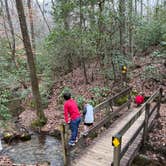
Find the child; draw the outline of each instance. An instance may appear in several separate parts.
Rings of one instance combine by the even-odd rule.
[[[66,124],[69,124],[71,132],[71,136],[68,144],[71,146],[74,146],[77,141],[76,140],[78,133],[79,123],[80,125],[81,119],[81,115],[78,108],[76,101],[71,98],[71,94],[69,93],[64,93],[63,97],[64,97],[65,100],[64,105],[64,117]]]
[[[141,91],[141,93],[135,97],[135,102],[137,105],[137,107],[141,105],[144,101],[144,95]]]
[[[88,103],[89,102],[84,101],[84,108],[83,112],[84,120],[84,135],[86,135],[88,133],[89,127],[93,125],[94,119],[94,110],[93,106]]]

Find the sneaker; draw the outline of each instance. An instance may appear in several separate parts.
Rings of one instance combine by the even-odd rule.
[[[85,131],[83,134],[83,136],[87,136],[88,135],[88,131]]]
[[[71,146],[75,146],[75,143],[73,142],[69,142],[68,145]]]
[[[75,143],[79,142],[78,141],[78,138],[76,138]]]

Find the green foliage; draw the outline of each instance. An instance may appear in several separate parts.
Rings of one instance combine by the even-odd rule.
[[[131,96],[135,96],[139,94],[138,93],[137,90],[132,90],[131,95]]]
[[[128,100],[128,95],[120,97],[119,98],[115,100],[115,105],[118,105],[119,106],[127,102]]]
[[[10,91],[8,90],[1,90],[0,93],[0,118],[1,116],[3,120],[7,120],[11,118],[11,115],[9,114],[9,110],[7,106],[7,104],[11,96]]]
[[[64,87],[61,93],[60,92],[60,96],[63,96],[64,93],[71,93],[71,88],[67,87]]]
[[[90,89],[89,90],[89,91],[92,95],[93,96],[93,100],[90,100],[90,102],[91,102],[93,106],[100,103],[103,99],[103,97],[107,97],[110,91],[111,90],[107,87],[95,87]]]
[[[161,23],[157,20],[153,20],[149,22],[144,22],[142,21],[139,25],[138,27],[137,25],[135,32],[135,37],[134,35],[136,45],[139,49],[144,50],[150,46],[152,45],[156,45],[159,44],[162,37],[162,27]]]
[[[31,127],[35,129],[36,128],[41,127],[45,125],[47,121],[46,119],[38,119],[34,120],[31,124]]]
[[[47,51],[47,53],[49,57],[50,70],[55,74],[59,72],[63,72],[63,73],[71,71],[73,68],[77,66],[79,61],[80,61],[80,58],[86,58],[90,59],[95,56],[96,47],[95,49],[94,33],[89,31],[82,32],[77,28],[73,28],[73,29],[66,31],[67,30],[57,29],[53,30],[51,34],[48,37],[45,42],[45,47]]]
[[[94,108],[96,104],[94,100],[93,99],[89,99],[91,100],[88,100],[88,103],[92,105]]]
[[[64,87],[58,97],[58,103],[61,104],[63,103],[64,99],[63,98],[63,94],[65,93],[69,93],[67,92],[71,93],[71,89],[68,87]]]
[[[76,101],[80,110],[83,110],[83,104],[85,100],[86,99],[82,96],[77,96],[76,99]]]
[[[157,58],[166,58],[166,54],[161,52],[158,50],[154,51],[151,55],[152,57]]]
[[[146,66],[141,76],[143,80],[144,78],[144,80],[153,79],[160,80],[161,78],[161,76],[157,67],[150,65],[148,66]]]

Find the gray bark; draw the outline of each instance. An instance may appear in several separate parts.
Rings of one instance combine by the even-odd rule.
[[[46,120],[44,113],[42,109],[41,97],[39,91],[38,81],[37,77],[35,64],[34,62],[33,53],[32,49],[28,32],[26,20],[24,11],[23,4],[22,0],[16,0],[16,6],[19,18],[20,25],[23,39],[23,41],[26,53],[28,65],[29,65],[30,75],[31,82],[33,95],[35,102],[36,109],[37,111],[37,115],[40,121],[41,120],[43,123],[47,121]]]

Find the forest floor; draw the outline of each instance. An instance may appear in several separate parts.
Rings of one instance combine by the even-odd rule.
[[[74,95],[74,96],[79,97],[83,97],[89,100],[95,94],[91,90],[95,87],[101,87],[99,88],[105,87],[102,74],[101,74],[97,64],[92,64],[87,67],[88,69],[87,71],[90,84],[84,84],[83,70],[79,68],[75,69],[73,72],[66,75],[58,80],[54,85],[52,94],[50,98],[48,107],[44,110],[45,114],[48,119],[47,124],[40,130],[47,133],[54,132],[59,129],[59,125],[63,122],[63,102],[60,97],[64,88],[65,87],[69,87]],[[144,92],[146,96],[150,96],[156,90],[161,86],[164,90],[164,94],[166,94],[166,77],[159,81],[155,78],[143,79],[143,77],[147,75],[143,75],[146,67],[150,64],[154,67],[158,68],[159,74],[164,76],[166,72],[166,68],[164,64],[163,60],[151,57],[151,56],[144,56],[135,59],[136,67],[128,70],[130,80],[127,84],[134,87],[132,88],[140,92]],[[166,160],[163,155],[159,151],[155,150],[161,147],[166,150],[166,103],[161,105],[160,114],[161,116],[157,119],[154,127],[149,134],[148,143],[151,147],[155,147],[154,148],[153,150],[147,149],[145,149],[143,153],[149,158],[153,160],[162,161]],[[36,114],[34,110],[28,109],[19,115],[19,119],[20,123],[25,127],[29,128],[31,123],[36,119]],[[11,166],[11,160],[4,156],[0,156],[0,165],[7,166]],[[107,92],[107,95],[111,95],[113,88],[112,82],[110,80],[110,91]],[[103,98],[99,98],[99,103],[105,99]]]

